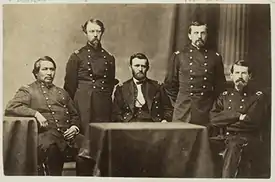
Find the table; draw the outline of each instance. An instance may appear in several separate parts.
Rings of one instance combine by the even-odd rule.
[[[101,176],[118,177],[199,177],[214,177],[214,168],[208,138],[207,130],[205,127],[181,122],[163,123],[156,123],[134,122],[132,123],[93,123],[89,125],[90,152],[92,157],[96,163],[96,167],[101,171]]]
[[[4,175],[37,175],[37,145],[38,129],[36,120],[34,118],[20,117],[3,117],[3,153]]]

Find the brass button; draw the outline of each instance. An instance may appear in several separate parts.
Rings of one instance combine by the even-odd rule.
[[[232,102],[231,98],[229,101],[230,102]]]
[[[241,102],[244,102],[244,99],[241,99]]]
[[[228,109],[230,110],[231,108],[229,105]]]
[[[207,68],[206,70],[205,68],[205,72],[208,72]]]
[[[205,80],[207,80],[207,77],[202,78]]]
[[[104,90],[104,87],[101,87],[102,90]]]
[[[190,88],[193,88],[195,86],[191,85],[190,84]]]
[[[90,55],[87,56],[90,58]]]
[[[202,93],[201,91],[201,95],[204,95],[203,91]]]
[[[93,83],[95,83],[95,80],[92,80]]]
[[[103,85],[105,82],[106,81],[102,81]]]
[[[193,96],[193,93],[191,91],[190,95]]]
[[[52,112],[53,116],[55,113],[56,112]]]
[[[69,120],[66,120],[67,123],[69,123]]]
[[[106,66],[108,63],[109,62],[105,62]]]
[[[190,70],[190,73],[194,72],[192,71],[194,70]]]
[[[46,100],[49,100],[48,96],[47,98],[46,96]]]
[[[88,66],[89,65],[92,63],[88,62]]]
[[[108,76],[104,75],[104,79],[105,78]]]
[[[207,66],[207,63],[205,61],[204,66]]]
[[[46,91],[43,91],[44,94],[46,94]]]
[[[206,88],[205,84],[204,86],[203,84],[203,88]]]
[[[106,57],[107,56],[104,56],[104,60]]]
[[[58,122],[57,118],[55,121],[56,122]]]
[[[94,75],[90,74],[88,75],[91,77]]]
[[[93,86],[94,90],[96,87],[97,86]]]
[[[209,57],[206,55],[205,58],[206,59]]]
[[[192,56],[188,57],[192,60],[193,57]]]
[[[193,80],[193,77],[190,77],[190,80]]]
[[[64,108],[66,108],[66,105],[63,105]]]
[[[88,71],[91,71],[91,68],[88,68]]]
[[[244,108],[242,107],[244,106],[240,106],[240,109]]]
[[[191,50],[190,48],[190,52],[193,52],[192,48]]]
[[[88,49],[88,52],[90,52],[90,49]]]
[[[68,110],[66,113],[67,114],[69,114]]]
[[[192,66],[193,64],[194,63],[190,62],[189,65]]]
[[[102,52],[104,52],[103,48],[101,51]]]
[[[155,107],[158,108],[158,106]]]
[[[51,108],[51,105],[48,105],[49,108]]]

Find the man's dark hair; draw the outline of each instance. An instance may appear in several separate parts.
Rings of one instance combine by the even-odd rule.
[[[205,25],[206,27],[206,31],[208,29],[208,25],[205,23],[201,21],[195,20],[197,21],[192,21],[189,26],[188,32],[190,35],[191,31],[191,26],[201,26]]]
[[[55,70],[56,68],[56,64],[52,58],[48,56],[45,56],[40,58],[36,61],[35,61],[32,73],[33,73],[34,77],[37,78],[36,74],[39,72],[40,68],[40,62],[43,61],[48,61],[52,63],[53,63]]]
[[[248,73],[251,74],[251,71],[249,67],[250,67],[248,63],[249,62],[247,62],[244,60],[239,60],[235,61],[236,62],[232,65],[231,69],[231,73],[235,72],[234,71],[234,65],[242,66],[247,67],[248,67]]]
[[[137,53],[133,54],[130,58],[130,65],[132,65],[132,60],[135,58],[142,59],[146,59],[146,65],[148,69],[149,67],[149,60],[146,56],[145,54],[141,53]]]
[[[99,25],[101,28],[102,33],[104,33],[105,29],[103,22],[97,19],[94,19],[92,18],[88,20],[82,25],[82,29],[84,33],[87,33],[87,25],[89,22],[92,23]]]

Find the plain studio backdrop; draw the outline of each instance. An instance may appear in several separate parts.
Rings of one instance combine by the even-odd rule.
[[[148,76],[163,83],[171,53],[180,49],[188,42],[188,25],[194,16],[201,16],[209,25],[209,42],[214,49],[221,53],[227,74],[229,66],[235,59],[248,58],[252,62],[257,73],[254,80],[263,88],[270,87],[271,73],[270,34],[270,5],[235,5],[179,4],[132,4],[128,5],[120,4],[115,5],[107,4],[102,5],[98,4],[26,4],[24,5],[4,5],[3,12],[3,74],[3,103],[4,108],[20,86],[28,84],[34,81],[32,73],[33,63],[40,57],[47,55],[53,58],[57,64],[57,69],[54,84],[63,88],[66,64],[71,54],[86,44],[86,38],[80,27],[88,18],[96,18],[102,20],[106,29],[101,41],[104,48],[116,57],[116,77],[122,82],[130,78],[131,74],[129,67],[129,57],[136,52],[144,52],[150,60],[150,68]]]

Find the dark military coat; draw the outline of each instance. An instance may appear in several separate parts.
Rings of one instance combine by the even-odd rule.
[[[163,120],[171,121],[172,117],[172,107],[170,103],[169,99],[164,90],[162,86],[157,83],[159,82],[149,79],[147,79],[142,85],[141,87],[148,109],[152,122],[159,122]],[[137,94],[137,88],[132,78],[121,85],[122,86],[117,86],[114,96],[113,109],[113,117],[115,121],[122,122],[130,122],[134,118],[135,110],[135,101]]]
[[[221,94],[216,100],[210,113],[210,118],[211,124],[220,127],[224,127],[227,131],[240,132],[256,132],[260,130],[266,110],[263,93],[261,91],[249,90],[248,91],[248,87],[241,92],[239,92],[235,89],[229,89]],[[239,118],[242,113],[247,115],[243,121],[240,121]]]
[[[114,86],[116,84],[115,73],[115,58],[100,46],[98,49],[94,49],[91,45],[87,43],[87,45],[83,47],[79,50],[74,52],[70,57],[67,64],[66,68],[66,72],[64,88],[70,95],[74,100],[79,111],[81,118],[81,128],[85,130],[90,122],[107,122],[111,120],[111,115],[112,101],[111,97]]]
[[[219,54],[213,51],[203,48],[199,50],[190,44],[185,47],[182,51],[178,51],[173,54],[171,60],[170,67],[168,70],[167,75],[164,82],[166,90],[174,106],[173,121],[191,122],[191,123],[204,125],[208,123],[208,116],[214,100],[223,90],[226,82],[224,73],[224,69],[221,57]]]
[[[26,86],[21,87],[17,92],[12,100],[6,105],[5,115],[19,116],[26,117],[34,117],[36,112],[39,112],[47,119],[48,125],[46,128],[40,128],[39,139],[38,144],[44,148],[46,148],[51,144],[56,143],[62,151],[67,147],[67,143],[64,139],[63,134],[64,131],[73,125],[79,127],[79,123],[80,119],[76,109],[72,100],[69,95],[64,89],[57,87],[53,85],[48,88],[42,82],[36,81],[31,84]],[[76,145],[77,148],[80,148],[80,140]]]

